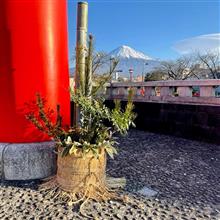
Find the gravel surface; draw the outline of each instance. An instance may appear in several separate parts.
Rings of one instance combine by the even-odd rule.
[[[136,130],[132,130],[127,137],[119,138],[120,146],[119,154],[112,160],[108,160],[108,166],[107,173],[112,176],[117,177],[126,177],[127,183],[125,190],[121,193],[128,196],[127,202],[115,201],[110,201],[103,203],[89,202],[85,210],[87,215],[91,216],[94,219],[122,219],[173,220],[198,220],[203,219],[220,220],[220,146],[168,136],[155,134]],[[39,181],[31,182],[0,182],[0,219],[87,219],[87,217],[83,216],[78,213],[78,207],[71,207],[57,201],[50,199],[46,199],[44,193],[38,190]],[[155,198],[145,198],[136,192],[146,186],[160,193]]]

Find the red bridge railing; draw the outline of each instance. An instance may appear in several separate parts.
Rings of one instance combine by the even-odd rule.
[[[149,102],[168,103],[185,104],[208,105],[216,105],[220,106],[220,80],[185,80],[187,81],[179,80],[173,81],[162,81],[140,82],[132,82],[116,83],[112,83],[107,87],[106,96],[108,100],[119,99],[127,101],[129,90],[133,90],[134,95],[133,100],[135,102]]]

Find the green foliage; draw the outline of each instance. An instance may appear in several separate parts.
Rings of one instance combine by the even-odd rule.
[[[53,116],[54,112],[45,107],[45,102],[39,94],[37,96],[36,102],[32,104],[27,108],[31,110],[27,114],[27,119],[33,123],[35,127],[42,131],[55,140],[60,149],[62,149],[61,155],[64,156],[75,154],[80,150],[84,155],[91,151],[96,156],[98,156],[101,149],[105,149],[108,155],[112,158],[117,151],[114,146],[117,144],[116,140],[113,135],[114,133],[126,134],[130,126],[134,126],[133,122],[136,116],[133,111],[134,107],[131,99],[132,95],[131,90],[125,110],[122,109],[119,101],[115,100],[115,106],[112,110],[106,107],[104,103],[105,100],[98,95],[99,92],[111,77],[118,63],[118,59],[113,61],[111,69],[109,73],[103,76],[97,84],[93,86],[92,81],[94,77],[92,68],[93,64],[93,39],[90,34],[89,41],[89,45],[85,66],[79,65],[79,77],[80,77],[78,90],[74,91],[71,91],[71,98],[75,105],[80,111],[80,126],[72,128],[62,128],[62,118],[60,115],[60,106],[57,106],[57,120],[53,123]],[[85,71],[85,77],[81,77],[82,73],[83,68]]]
[[[60,114],[60,107],[61,106],[57,105],[57,115],[56,120],[57,121],[53,122],[54,111],[49,108],[45,109],[46,101],[46,100],[41,97],[37,92],[36,97],[36,102],[32,102],[28,103],[25,104],[28,111],[26,113],[26,119],[30,121],[37,129],[45,133],[49,136],[54,138],[57,141],[65,134],[64,129],[61,128],[62,120],[62,118]]]
[[[159,71],[153,71],[145,75],[144,81],[146,82],[147,81],[159,81],[166,80],[165,74],[163,72]]]
[[[111,110],[104,105],[104,99],[88,97],[81,95],[82,93],[72,94],[72,100],[80,107],[81,121],[81,126],[77,128],[63,128],[61,123],[62,119],[60,115],[60,106],[57,107],[57,119],[54,123],[52,119],[55,113],[46,107],[46,101],[42,99],[40,95],[37,93],[36,103],[27,104],[30,111],[26,114],[26,118],[34,124],[36,128],[37,128],[51,137],[56,141],[58,146],[62,149],[61,155],[65,156],[69,154],[75,154],[79,149],[85,154],[91,151],[96,157],[101,148],[105,149],[109,156],[113,158],[113,156],[117,151],[114,146],[117,144],[116,140],[113,136],[114,133],[126,134],[127,131],[131,125],[134,126],[133,121],[136,117],[133,112],[134,106],[130,99],[123,112],[119,103],[121,102],[115,101],[115,108]]]
[[[80,109],[81,118],[80,123],[82,131],[81,134],[82,140],[95,146],[100,146],[108,144],[106,151],[110,154],[110,148],[116,143],[113,134],[115,133],[126,134],[130,126],[134,126],[133,120],[134,120],[136,116],[133,112],[134,106],[131,100],[127,103],[124,112],[121,108],[119,101],[115,101],[115,108],[111,110],[104,105],[104,99],[93,97],[89,98],[84,96],[81,96],[79,92],[76,94],[72,94],[72,100],[77,104]],[[115,152],[114,148],[112,148],[112,152]]]

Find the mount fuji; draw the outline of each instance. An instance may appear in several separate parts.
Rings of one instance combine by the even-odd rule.
[[[109,53],[109,56],[117,57],[125,59],[133,58],[138,59],[148,60],[152,60],[152,58],[146,55],[141,52],[137,51],[130,47],[125,45],[124,45],[122,46],[121,46],[117,48]]]
[[[141,52],[137,51],[132,48],[128,46],[123,45],[113,50],[109,53],[107,55],[104,59],[104,64],[100,67],[98,68],[96,73],[99,74],[108,73],[110,68],[110,63],[112,58],[115,58],[119,60],[119,62],[116,68],[115,72],[119,72],[119,76],[125,78],[130,78],[129,69],[133,69],[133,77],[135,78],[139,76],[142,76],[143,72],[145,74],[150,72],[154,70],[158,67],[160,66],[160,61],[159,61],[148,56]],[[74,72],[74,68],[70,68],[70,72],[72,76]]]
[[[119,60],[119,64],[116,68],[116,72],[118,69],[120,73],[120,76],[125,77],[129,77],[129,69],[133,69],[133,76],[135,77],[140,76],[144,73],[148,73],[152,71],[156,68],[160,66],[160,61],[159,61],[148,56],[141,52],[137,51],[132,48],[124,45],[117,48],[109,53],[106,59],[109,60],[107,65],[106,66],[107,70],[109,70],[110,60],[110,59],[115,58]]]

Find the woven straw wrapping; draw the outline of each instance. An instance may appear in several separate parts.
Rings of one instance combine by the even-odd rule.
[[[64,190],[69,192],[78,190],[82,189],[87,185],[92,184],[97,186],[97,184],[104,185],[105,185],[106,178],[105,174],[106,168],[106,154],[104,150],[102,149],[99,153],[99,154],[97,159],[91,151],[84,156],[82,155],[82,151],[80,150],[75,154],[62,157],[58,153],[58,160],[57,181],[60,187]]]

